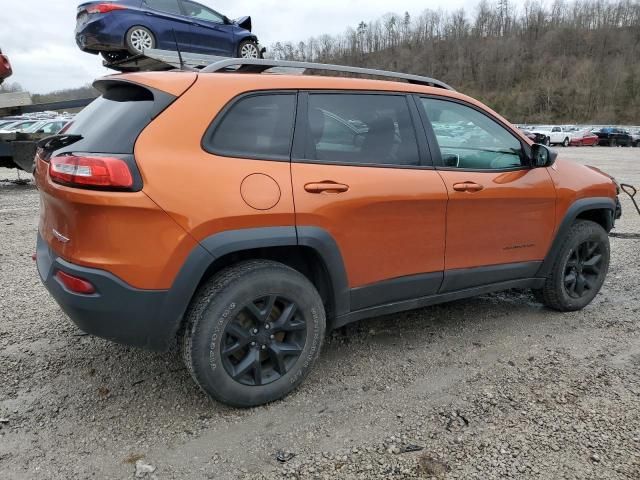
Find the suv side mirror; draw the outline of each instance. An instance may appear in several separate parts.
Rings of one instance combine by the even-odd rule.
[[[555,163],[557,156],[557,152],[548,148],[547,146],[540,144],[534,144],[531,148],[531,167],[538,168],[549,167]]]

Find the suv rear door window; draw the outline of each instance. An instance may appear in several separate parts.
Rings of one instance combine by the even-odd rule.
[[[402,95],[323,93],[310,93],[308,102],[307,137],[305,148],[305,159],[334,163],[394,165],[419,165],[420,162],[415,132],[406,97]]]
[[[457,102],[441,100],[430,98],[422,98],[421,100],[434,131],[440,151],[443,167],[450,167],[475,170],[508,169],[518,168],[522,166],[522,146],[519,140],[505,128],[484,114],[475,109]]]
[[[219,122],[215,122],[206,134],[203,144],[206,150],[212,153],[226,156],[265,159],[289,160],[290,154],[296,105],[296,93],[270,93],[268,94],[257,94],[242,98],[233,104],[223,115]]]

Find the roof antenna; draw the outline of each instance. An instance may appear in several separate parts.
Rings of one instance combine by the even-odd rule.
[[[176,50],[178,54],[180,65],[180,69],[183,70],[184,68],[184,62],[182,56],[177,40],[175,29],[172,29],[172,31],[176,48]]]

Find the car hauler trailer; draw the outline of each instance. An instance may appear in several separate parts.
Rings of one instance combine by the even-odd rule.
[[[37,142],[48,135],[43,133],[29,133],[11,132],[9,133],[0,133],[0,167],[9,168],[16,168],[31,173],[33,169]],[[14,115],[60,110],[62,111],[84,107],[95,99],[89,98],[40,104],[32,104],[30,94],[23,92],[18,94],[14,93],[0,94],[0,117]]]

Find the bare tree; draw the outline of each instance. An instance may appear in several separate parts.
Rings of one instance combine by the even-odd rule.
[[[299,59],[393,69],[437,77],[486,102],[517,121],[538,122],[640,122],[640,0],[553,0],[550,4],[540,0],[527,0],[518,10],[510,0],[480,0],[470,16],[464,11],[426,10],[417,16],[388,14],[379,19],[363,21],[339,36],[324,35],[293,46],[290,42],[276,43],[269,51],[276,58]]]

